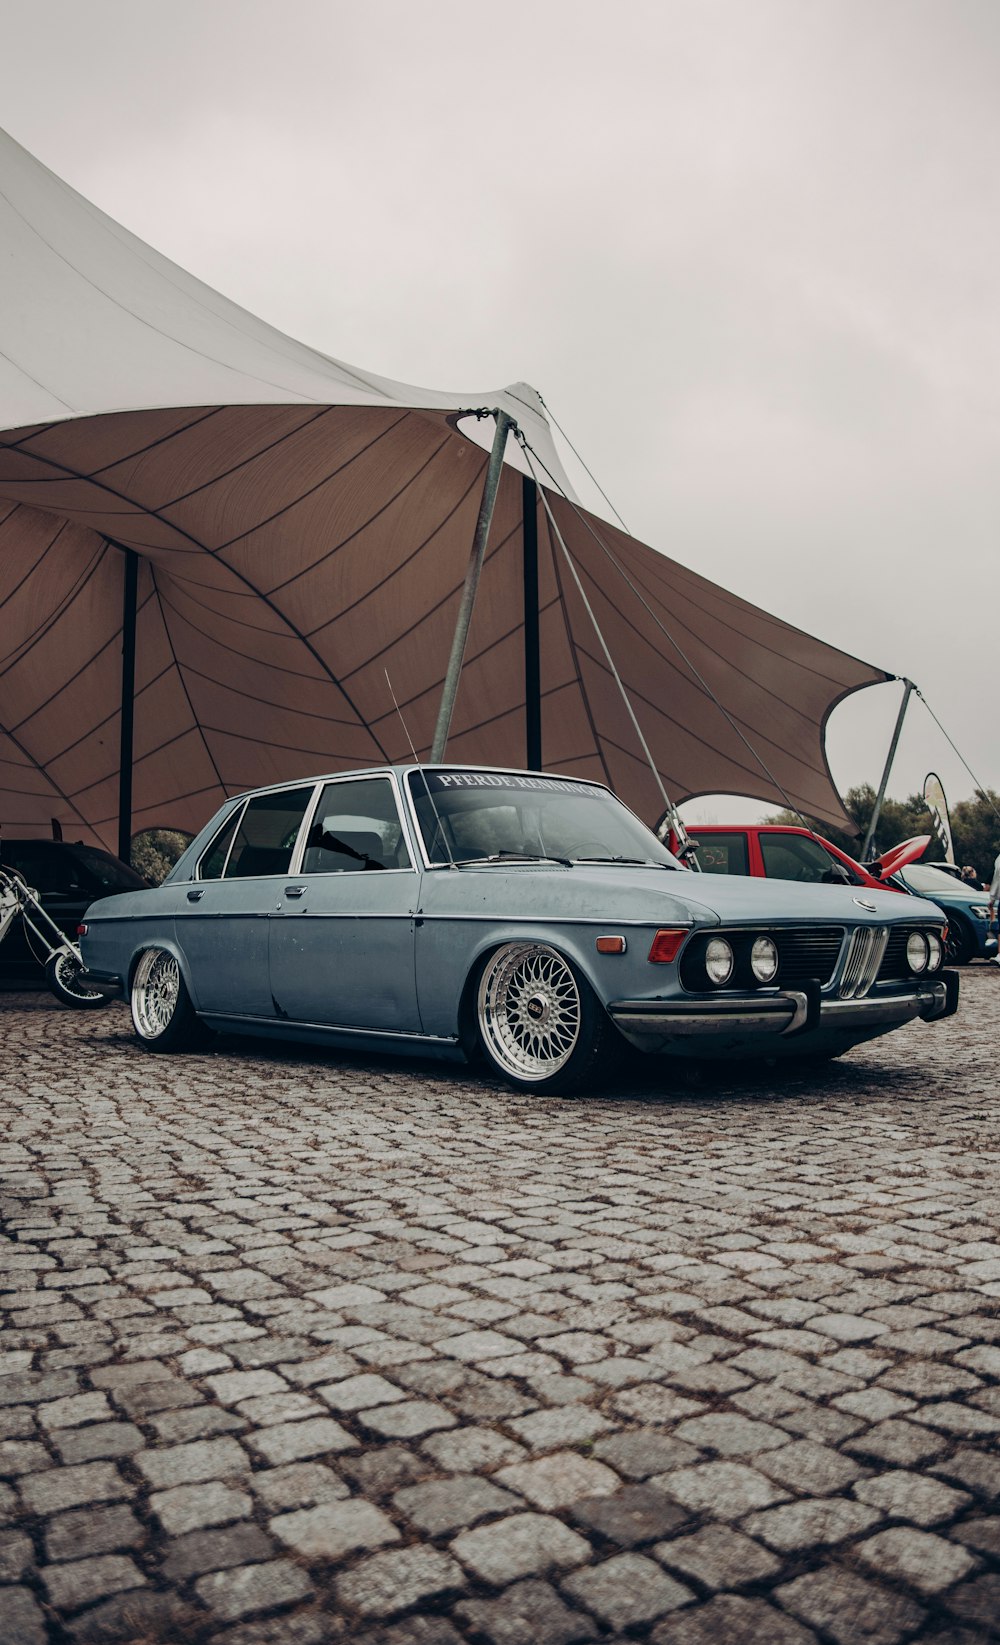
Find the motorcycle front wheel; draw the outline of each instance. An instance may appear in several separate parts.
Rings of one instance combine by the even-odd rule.
[[[109,1002],[107,996],[86,985],[84,969],[79,958],[70,948],[57,950],[45,964],[45,978],[50,991],[61,1004],[73,1009],[94,1009],[106,1006]]]

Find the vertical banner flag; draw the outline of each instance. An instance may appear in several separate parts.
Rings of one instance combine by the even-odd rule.
[[[955,857],[947,802],[941,779],[932,771],[926,776],[923,788],[923,797],[933,820],[935,840],[940,844],[945,862],[954,863]]]

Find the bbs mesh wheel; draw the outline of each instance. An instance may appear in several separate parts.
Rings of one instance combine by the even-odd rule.
[[[595,1080],[609,1063],[615,1044],[614,1030],[586,981],[559,951],[543,943],[512,943],[504,945],[488,958],[480,978],[476,996],[476,1016],[479,1041],[489,1063],[514,1087],[538,1092],[567,1093]]]
[[[175,956],[167,951],[153,948],[145,951],[140,958],[134,973],[130,995],[131,1015],[136,1034],[144,1047],[152,1051],[165,1052],[192,1048],[204,1040],[206,1031],[195,1013]]]

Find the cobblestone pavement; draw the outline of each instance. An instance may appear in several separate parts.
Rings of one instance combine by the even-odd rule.
[[[596,1099],[527,1099],[462,1070],[219,1041],[213,1054],[155,1059],[135,1047],[124,1008],[64,1014],[43,994],[0,997],[3,1085],[0,1397],[0,1629],[3,1645],[180,1640],[197,1645],[312,1645],[349,1636],[356,1645],[554,1645],[639,1638],[661,1645],[888,1645],[911,1640],[968,1645],[1000,1635],[1000,1232],[995,1068],[1000,1044],[1000,975],[980,966],[966,971],[960,1016],[936,1028],[913,1025],[818,1072],[768,1072],[665,1093],[652,1066]]]

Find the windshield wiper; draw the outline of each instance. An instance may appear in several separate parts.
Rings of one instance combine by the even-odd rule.
[[[611,856],[588,856],[576,858],[575,861],[579,863],[608,863],[639,866],[650,866],[667,869],[672,869],[674,865],[649,859],[640,859],[617,855]]]
[[[550,854],[508,850],[502,850],[493,854],[463,859],[455,859],[454,865],[459,866],[506,861],[551,862],[567,867],[573,867],[571,859]]]

